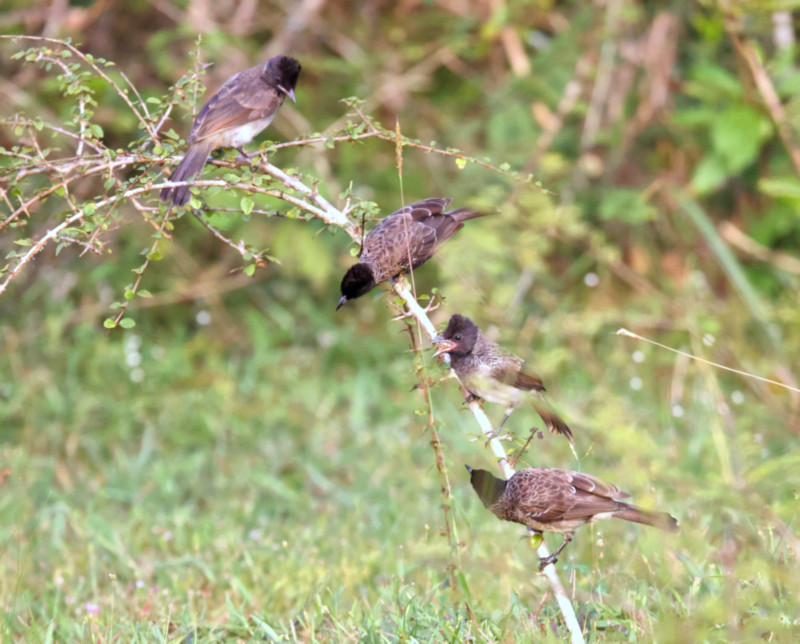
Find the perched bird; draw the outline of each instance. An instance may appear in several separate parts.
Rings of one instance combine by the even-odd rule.
[[[500,519],[520,523],[540,534],[547,531],[561,533],[564,538],[562,544],[548,557],[540,559],[539,569],[557,561],[557,557],[574,536],[574,530],[584,524],[598,520],[614,517],[659,528],[671,532],[678,532],[678,521],[669,514],[644,510],[615,499],[630,497],[615,486],[609,485],[592,476],[572,471],[550,468],[526,468],[518,471],[507,481],[496,477],[486,470],[476,470],[467,466],[472,486],[486,507]]]
[[[526,398],[531,397],[533,406],[551,431],[565,436],[570,442],[574,442],[571,430],[555,413],[541,395],[545,388],[540,378],[526,371],[523,360],[502,350],[497,344],[487,339],[469,318],[455,313],[450,319],[448,325],[442,335],[432,339],[438,348],[433,357],[449,353],[452,367],[459,379],[472,396],[493,402],[506,405],[506,411],[503,419],[493,436],[498,434],[514,409],[522,405]]]
[[[430,259],[439,247],[463,227],[465,221],[486,215],[465,208],[444,212],[445,208],[451,203],[452,198],[429,198],[411,204],[392,213],[375,226],[365,238],[359,255],[360,261],[348,270],[341,283],[341,297],[337,306],[337,310],[347,301],[360,297],[382,282],[396,277],[404,271],[417,268]]]
[[[195,118],[188,140],[189,146],[183,159],[170,177],[170,181],[188,181],[200,172],[212,150],[222,147],[236,148],[246,157],[242,147],[268,126],[287,96],[295,102],[294,90],[301,68],[299,61],[287,56],[279,55],[271,58],[266,62],[243,71],[229,78],[202,108]],[[161,202],[171,201],[176,205],[183,205],[190,199],[189,185],[163,188],[160,193]]]

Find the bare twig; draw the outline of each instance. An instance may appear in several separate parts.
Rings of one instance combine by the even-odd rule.
[[[456,571],[462,571],[457,527],[452,515],[452,493],[444,451],[436,426],[430,384],[422,357],[421,338],[415,334],[415,329],[419,329],[419,325],[409,324],[405,327],[408,333],[415,359],[417,382],[425,402],[428,422],[425,429],[430,431],[432,436],[431,445],[434,451],[437,470],[440,481],[446,538],[455,557],[455,564],[450,564],[450,584],[454,597],[458,591]]]
[[[718,226],[720,235],[724,240],[744,253],[758,260],[772,264],[775,268],[796,274],[800,274],[800,259],[790,255],[769,248],[761,244],[751,237],[747,235],[732,223],[726,220],[721,222]]]
[[[219,230],[204,219],[199,211],[192,209],[192,213],[197,220],[215,237],[240,254],[243,258],[247,258],[249,253],[254,261],[260,265],[266,263],[261,253],[251,253],[247,250],[243,241],[237,244],[229,238],[222,234]]]
[[[60,231],[81,220],[83,216],[83,212],[78,212],[60,223],[60,224],[49,230],[36,242],[30,248],[23,256],[19,258],[13,268],[9,269],[6,279],[0,285],[0,296],[4,293],[9,283],[18,275],[22,268],[40,252],[41,252],[48,243],[56,239]]]
[[[655,341],[632,332],[624,328],[621,328],[616,331],[616,335],[621,335],[644,341],[688,358],[740,375],[778,386],[800,394],[800,388],[744,371],[723,365],[674,348]]]

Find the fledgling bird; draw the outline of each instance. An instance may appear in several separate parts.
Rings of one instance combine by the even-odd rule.
[[[189,146],[183,159],[170,177],[170,181],[188,181],[200,172],[212,150],[223,147],[236,148],[246,157],[242,147],[268,126],[287,96],[295,103],[294,92],[301,68],[298,61],[288,56],[278,55],[263,63],[243,71],[229,78],[202,108],[195,118],[188,140]],[[162,188],[159,199],[164,202],[171,201],[176,205],[184,205],[191,198],[189,185]]]
[[[519,470],[507,481],[496,477],[486,470],[476,470],[467,465],[472,486],[486,507],[500,519],[520,523],[540,534],[544,532],[556,532],[563,535],[564,540],[554,553],[540,560],[539,570],[557,561],[557,557],[573,538],[575,529],[586,523],[613,517],[651,526],[670,532],[677,532],[679,528],[678,520],[666,513],[648,511],[618,500],[630,497],[616,486],[607,484],[592,476],[572,471],[550,468],[527,468]]]
[[[341,297],[337,306],[337,311],[347,301],[360,297],[382,282],[395,278],[404,271],[417,268],[430,259],[439,247],[463,227],[465,221],[483,216],[487,214],[462,208],[446,212],[444,210],[451,202],[452,198],[429,198],[411,204],[392,213],[376,225],[365,238],[359,255],[360,261],[348,269],[341,283]]]
[[[574,442],[570,428],[549,406],[542,394],[545,390],[541,378],[525,370],[525,364],[522,359],[505,352],[499,345],[487,339],[470,319],[454,313],[442,335],[432,339],[438,348],[433,357],[449,353],[452,367],[459,379],[472,396],[507,406],[504,418],[491,437],[498,435],[511,413],[530,397],[534,407],[551,432],[564,435],[570,442]]]

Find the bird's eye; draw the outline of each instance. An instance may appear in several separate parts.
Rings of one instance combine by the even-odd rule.
[[[456,341],[460,341],[462,339],[462,335],[460,334],[456,334],[454,337],[454,338]]]

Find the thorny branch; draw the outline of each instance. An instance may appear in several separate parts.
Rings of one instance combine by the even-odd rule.
[[[34,155],[26,155],[25,148],[1,152],[17,161],[15,181],[43,174],[49,184],[30,198],[12,194],[0,183],[0,198],[11,210],[0,224],[0,228],[19,224],[22,217],[30,219],[45,200],[56,195],[66,196],[71,214],[38,238],[30,240],[29,248],[23,253],[19,253],[0,284],[0,295],[31,260],[52,241],[88,244],[71,234],[61,234],[68,228],[89,222],[96,225],[98,214],[100,223],[89,238],[89,247],[95,242],[97,230],[104,225],[110,213],[124,203],[131,203],[156,231],[151,247],[133,285],[126,290],[126,300],[113,321],[112,327],[122,320],[129,302],[139,289],[145,271],[163,238],[167,237],[168,226],[173,209],[163,212],[163,206],[137,202],[139,196],[150,197],[163,187],[177,184],[169,181],[153,182],[150,172],[166,162],[163,155],[148,154],[143,148],[132,155],[106,149],[100,139],[88,139],[84,119],[78,133],[60,132],[75,141],[75,157],[50,159],[35,139],[36,124],[16,122],[25,127],[33,141]],[[341,228],[358,244],[361,239],[360,225],[348,218],[348,208],[341,210],[335,207],[299,174],[284,171],[263,159],[257,162],[215,160],[213,165],[235,169],[246,165],[276,180],[267,189],[244,180],[203,179],[193,182],[197,186],[215,186],[278,198],[333,226]],[[375,137],[401,147],[408,147],[452,157],[464,164],[471,162],[517,180],[530,181],[532,177],[522,177],[502,166],[498,168],[485,160],[476,159],[454,149],[442,149],[403,137],[399,133],[383,129],[361,112],[355,101],[347,101],[362,121],[342,134],[329,137],[314,137],[277,145],[271,149],[295,146],[352,142]],[[162,114],[156,122],[135,90],[138,106],[131,102],[124,90],[89,58],[67,43],[45,39],[39,39],[65,48],[91,68],[115,89],[138,119],[151,141],[157,142],[164,119]],[[436,328],[403,279],[399,279],[391,287],[402,300],[406,315],[414,319],[419,329],[430,338],[436,336]],[[581,630],[570,602],[553,564],[543,570],[557,600],[574,643],[583,642]],[[70,188],[77,180],[107,176],[114,190],[81,205],[70,201]],[[489,444],[504,475],[509,478],[513,471],[501,442],[493,438]],[[483,434],[491,434],[493,427],[476,400],[468,404]],[[224,236],[198,217],[215,237],[244,256],[242,247]],[[429,414],[428,423],[433,432],[438,464],[444,462],[433,418]],[[117,173],[126,170],[139,172],[130,182],[123,182]],[[449,489],[446,468],[439,468],[443,488]],[[539,549],[539,557],[548,556],[543,542]],[[59,128],[46,126],[53,133]],[[419,343],[415,337],[414,346],[419,350]]]
[[[321,219],[327,224],[341,227],[356,242],[361,241],[357,225],[349,220],[346,214],[333,206],[315,190],[308,187],[299,178],[290,175],[264,161],[256,166],[262,171],[285,182],[287,187],[304,195],[303,199],[295,198],[289,202],[304,209],[312,215]],[[582,632],[567,594],[554,565],[550,564],[543,571],[555,596],[574,644],[584,642]],[[402,299],[408,315],[414,319],[422,330],[431,338],[437,335],[436,328],[427,313],[427,309],[419,304],[403,279],[398,279],[392,286],[394,293]],[[509,478],[515,472],[500,441],[492,437],[489,445],[505,477]],[[493,432],[493,427],[478,401],[467,403],[483,434],[487,436]],[[542,559],[550,554],[543,540],[536,553]],[[284,195],[275,195],[282,199]]]

